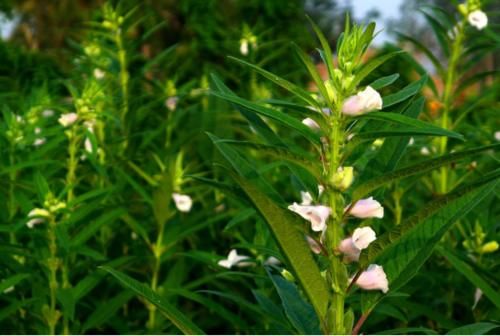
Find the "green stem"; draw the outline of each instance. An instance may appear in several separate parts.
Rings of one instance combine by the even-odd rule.
[[[55,220],[52,216],[49,218],[48,229],[48,236],[50,257],[48,261],[49,275],[50,302],[48,322],[49,332],[52,336],[55,334],[58,318],[58,313],[56,307],[56,296],[58,285],[57,277],[57,273],[59,261],[57,257],[57,246],[55,230],[56,228],[56,224]]]
[[[68,189],[67,196],[67,203],[71,202],[74,198],[74,188],[76,184],[76,172],[78,165],[78,160],[77,156],[78,148],[78,144],[79,140],[74,126],[73,125],[68,136],[69,140],[68,151],[67,172],[66,179],[66,184]]]
[[[443,106],[443,111],[440,126],[445,129],[449,128],[451,123],[449,114],[452,106],[452,102],[454,83],[457,74],[456,73],[458,61],[462,50],[463,32],[463,22],[458,24],[458,30],[452,46],[452,52],[449,63],[442,100]],[[448,191],[448,170],[447,166],[443,166],[440,170],[439,193],[444,194]],[[441,137],[439,151],[442,156],[447,152],[447,145],[448,137]]]
[[[121,29],[118,29],[115,34],[115,42],[117,46],[118,50],[118,59],[120,67],[120,86],[122,101],[120,116],[121,125],[123,129],[123,133],[125,137],[123,145],[123,151],[127,146],[128,144],[126,128],[126,120],[129,108],[129,97],[128,92],[129,78],[129,74],[127,68],[127,60],[126,51],[124,47],[123,38],[122,34]]]
[[[151,282],[151,287],[154,292],[156,292],[158,287],[158,281],[159,275],[161,268],[161,260],[163,252],[163,239],[165,223],[159,223],[159,229],[157,239],[155,244],[153,247],[154,262],[152,279]],[[149,316],[148,324],[147,326],[150,331],[154,331],[156,326],[156,306],[148,304]]]
[[[11,169],[9,173],[9,190],[8,207],[8,211],[9,223],[13,220],[16,210],[16,204],[14,192],[15,192],[16,175],[16,171],[12,169],[15,163],[15,148],[13,144],[11,144],[9,150],[9,162]],[[15,234],[12,230],[9,234],[11,244],[16,244],[17,240]]]

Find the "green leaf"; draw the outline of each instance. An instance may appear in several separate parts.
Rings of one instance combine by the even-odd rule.
[[[387,86],[393,83],[398,79],[400,75],[397,73],[393,74],[388,76],[382,77],[374,81],[367,86],[369,86],[373,88],[374,90],[378,90]]]
[[[278,110],[265,107],[233,95],[228,94],[219,92],[211,92],[211,94],[232,103],[237,104],[258,114],[262,115],[266,117],[274,120],[296,131],[314,144],[319,145],[320,143],[320,136],[315,132],[305,125],[300,121]]]
[[[134,295],[133,291],[127,290],[117,295],[113,298],[107,299],[94,309],[92,313],[85,322],[82,327],[82,333],[84,333],[90,329],[98,327],[104,324],[115,315],[117,311],[125,305]]]
[[[233,174],[233,178],[241,187],[252,201],[254,205],[269,225],[278,244],[291,269],[301,285],[320,319],[325,317],[329,300],[329,292],[325,282],[316,263],[312,257],[310,249],[303,234],[297,229],[303,225],[302,220],[291,212],[278,206],[268,197],[246,179]]]
[[[100,217],[94,221],[84,226],[82,230],[78,232],[71,242],[73,246],[77,246],[84,243],[94,235],[96,231],[100,229],[101,227],[106,225],[110,225],[117,219],[126,213],[126,209],[122,208],[119,208],[106,213],[105,213]]]
[[[301,99],[309,105],[314,106],[319,106],[317,101],[312,97],[310,93],[290,82],[261,68],[257,66],[240,59],[233,57],[229,56],[229,60],[230,59],[248,67],[254,70],[263,76],[290,92],[296,96]]]
[[[494,144],[492,145],[484,146],[471,149],[446,155],[414,164],[371,179],[353,190],[352,195],[353,200],[359,200],[373,191],[383,186],[401,179],[411,176],[424,173],[433,170],[442,166],[462,160],[485,151],[492,150],[496,148],[500,148],[500,144]]]
[[[440,76],[443,77],[444,72],[444,70],[440,62],[437,58],[426,46],[416,39],[408,35],[401,33],[397,32],[396,34],[401,40],[409,42],[415,46],[418,49],[423,52],[432,63],[435,68]]]
[[[459,327],[448,332],[447,335],[484,335],[495,329],[499,328],[500,326],[499,324],[492,323],[486,322],[478,322],[480,323],[475,323]]]
[[[314,312],[313,307],[302,298],[296,286],[282,277],[277,275],[272,275],[268,270],[268,273],[279,295],[286,315],[290,322],[297,330],[299,334],[308,335],[318,335],[321,334],[317,317]]]
[[[438,127],[432,124],[397,113],[385,112],[371,112],[364,115],[357,117],[363,119],[375,120],[380,121],[391,122],[402,125],[411,127],[419,130],[423,132],[422,134],[429,134],[441,136],[446,136],[451,138],[455,138],[463,141],[464,137],[461,134]],[[379,131],[382,132],[391,132],[389,131]],[[394,130],[394,132],[399,131],[401,130]],[[364,133],[360,133],[359,135]]]
[[[371,73],[378,67],[393,57],[400,54],[405,53],[401,49],[396,51],[390,52],[374,58],[367,62],[359,71],[356,75],[350,88],[355,88],[365,77]]]
[[[480,289],[486,297],[494,303],[497,308],[500,308],[500,295],[498,291],[493,288],[478,274],[474,271],[472,267],[462,260],[452,252],[445,249],[446,248],[438,247],[438,252],[448,260],[454,268],[467,278],[474,286]]]
[[[313,164],[314,162],[313,157],[312,159],[308,153],[295,153],[290,150],[274,146],[269,146],[251,142],[221,139],[216,141],[221,143],[225,143],[240,147],[249,148],[256,150],[261,154],[268,155],[276,159],[288,161],[296,164],[308,170],[311,174],[317,178],[321,177],[321,170],[319,166]]]
[[[383,108],[385,109],[391,106],[401,102],[415,95],[420,92],[420,91],[425,85],[428,80],[428,75],[423,75],[419,80],[411,83],[399,91],[393,94],[383,97]]]
[[[114,276],[123,286],[131,290],[138,295],[142,297],[159,308],[160,311],[181,331],[185,334],[204,334],[202,330],[198,327],[184,314],[172,305],[167,302],[149,287],[126,275],[107,266],[101,266],[100,268]]]
[[[331,50],[330,45],[326,39],[324,35],[319,28],[310,17],[307,16],[308,19],[315,32],[315,33],[318,38],[323,49],[322,57],[327,67],[330,79],[334,79],[334,75],[333,71],[335,68],[333,64],[333,54]]]

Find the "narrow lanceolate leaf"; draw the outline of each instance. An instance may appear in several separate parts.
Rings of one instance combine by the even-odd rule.
[[[397,73],[393,74],[388,76],[382,77],[376,80],[369,84],[373,89],[378,90],[387,86],[393,83],[398,79],[400,75]]]
[[[311,174],[317,178],[319,178],[321,174],[321,170],[320,166],[314,164],[314,159],[310,157],[307,153],[296,153],[289,149],[250,142],[244,141],[230,140],[220,139],[213,142],[222,143],[226,143],[234,146],[243,147],[256,150],[261,154],[268,155],[277,159],[291,162],[296,164],[308,170]]]
[[[488,299],[498,308],[500,308],[500,294],[497,287],[496,290],[478,274],[477,274],[472,267],[462,260],[452,252],[447,250],[444,248],[439,248],[438,250],[440,254],[446,258],[450,262],[452,266],[469,280],[475,287],[479,288]]]
[[[440,135],[458,139],[460,140],[464,140],[464,138],[461,134],[438,127],[432,124],[397,113],[385,112],[373,112],[365,114],[357,118],[389,122],[392,122],[401,125],[407,126],[418,129],[425,132],[429,132],[428,134]]]
[[[462,217],[493,190],[498,183],[500,175],[500,170],[496,170],[478,181],[429,203],[414,215],[410,217],[401,225],[396,226],[388,232],[384,234],[363,251],[360,257],[360,263],[362,267],[367,267],[371,262],[382,260],[388,263],[381,263],[385,266],[390,265],[391,279],[395,280],[411,264],[420,263],[419,267],[425,261],[435,245],[456,220]],[[392,289],[395,290],[409,280],[408,273],[396,283],[392,282]],[[410,273],[415,274],[417,269],[412,269]],[[420,254],[426,250],[425,258]]]
[[[312,19],[308,17],[308,19],[319,40],[321,45],[323,49],[322,56],[323,60],[327,66],[328,71],[329,75],[330,78],[334,78],[333,69],[334,71],[333,59],[333,55],[329,44],[325,37],[318,26],[314,23]]]
[[[280,111],[266,107],[260,105],[241,98],[236,96],[224,93],[218,92],[212,92],[211,94],[227,101],[241,106],[249,110],[274,120],[284,125],[293,129],[302,135],[310,141],[315,144],[320,144],[320,138],[318,134],[305,125],[300,121]]]
[[[253,64],[247,62],[243,60],[229,56],[230,59],[246,66],[254,70],[260,74],[288,91],[296,96],[301,99],[309,105],[315,106],[319,106],[317,102],[308,92],[296,85]]]
[[[396,55],[404,53],[402,50],[398,50],[382,55],[370,60],[369,62],[364,65],[356,75],[354,80],[350,87],[354,88],[368,75],[381,65]]]
[[[257,209],[267,222],[283,254],[288,261],[288,264],[291,268],[313,306],[319,318],[323,319],[326,313],[329,300],[329,291],[317,265],[313,258],[309,247],[303,234],[297,229],[303,225],[303,221],[291,212],[278,206],[268,197],[253,185],[243,178],[234,174],[234,178],[251,200]]]
[[[500,324],[493,323],[487,322],[479,322],[471,324],[462,326],[449,331],[446,335],[483,335],[490,334],[492,330],[500,328]]]
[[[494,144],[492,145],[484,146],[455,153],[446,155],[414,164],[374,178],[359,186],[353,191],[352,196],[353,200],[358,200],[369,194],[373,191],[383,186],[401,179],[411,176],[424,173],[448,164],[468,158],[488,150],[492,150],[500,148],[500,144]]]
[[[12,287],[13,287],[21,281],[25,279],[30,277],[30,274],[17,274],[4,280],[0,282],[0,293],[2,293],[6,290]]]
[[[444,71],[440,61],[437,58],[433,53],[432,51],[428,49],[425,45],[416,39],[408,35],[401,33],[397,32],[398,37],[404,41],[407,41],[411,43],[417,48],[423,52],[432,63],[433,65],[436,69],[439,74],[443,77]]]
[[[185,315],[171,304],[167,302],[150,288],[134,279],[112,268],[105,266],[101,266],[100,268],[114,276],[124,287],[131,290],[157,307],[163,314],[169,320],[181,331],[185,334],[204,334],[204,332],[198,327]]]
[[[423,75],[419,80],[411,83],[399,91],[393,94],[383,97],[383,108],[386,109],[386,108],[401,102],[415,95],[420,92],[420,91],[428,81],[428,75]]]
[[[402,224],[385,233],[360,254],[360,267],[364,268],[373,262],[383,266],[389,282],[389,291],[396,291],[416,275],[419,269],[432,254],[435,247],[452,225],[463,217],[495,189],[498,184],[500,173],[496,171],[478,182],[432,202],[409,218]],[[370,292],[363,295],[362,304],[364,312],[372,310],[381,298],[381,293]]]

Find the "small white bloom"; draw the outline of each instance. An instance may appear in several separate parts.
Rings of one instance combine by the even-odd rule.
[[[105,76],[105,72],[102,70],[98,68],[96,68],[95,70],[94,68],[93,74],[96,79],[103,79]]]
[[[24,118],[22,116],[15,114],[15,118],[16,122],[20,123],[24,123]]]
[[[496,131],[494,134],[494,136],[495,140],[500,141],[500,131]]]
[[[227,259],[223,259],[218,261],[218,265],[225,268],[230,269],[234,266],[247,266],[250,264],[248,263],[242,263],[243,260],[246,260],[250,258],[247,256],[242,255],[238,255],[237,251],[236,249],[232,249],[229,253]]]
[[[169,111],[174,111],[176,109],[178,101],[178,97],[173,96],[175,97],[170,97],[166,99],[165,104],[165,105]]]
[[[274,256],[270,256],[269,259],[268,257],[264,263],[264,265],[277,265],[281,264],[281,261],[275,257]]]
[[[177,193],[172,193],[172,197],[178,210],[182,212],[188,212],[191,210],[192,204],[192,200],[190,196]]]
[[[414,145],[415,141],[413,137],[412,137],[409,139],[408,146],[410,146]]]
[[[353,233],[352,237],[342,240],[338,248],[339,251],[343,253],[348,261],[358,261],[361,251],[362,250],[368,247],[370,243],[376,240],[376,234],[371,227],[363,227],[361,228],[357,228]]]
[[[367,86],[364,90],[359,92],[355,95],[347,98],[342,107],[342,113],[346,115],[352,116],[356,116],[375,110],[381,110],[383,104],[382,99],[379,93],[371,87]]]
[[[5,294],[7,294],[14,291],[15,287],[13,286],[11,286],[7,288],[2,292]]]
[[[327,108],[322,108],[322,112],[326,115],[329,115],[327,116],[331,115],[331,109]]]
[[[42,130],[40,127],[36,127],[34,130],[35,135],[36,134],[40,134]]]
[[[33,144],[33,146],[37,147],[42,145],[46,143],[46,138],[36,138]]]
[[[54,111],[50,109],[47,109],[43,111],[42,114],[43,117],[46,118],[52,117],[54,115]]]
[[[240,53],[245,56],[248,55],[249,49],[248,40],[246,39],[241,39],[240,42]]]
[[[325,189],[326,188],[322,185],[318,185],[318,196],[321,196]]]
[[[58,120],[58,121],[63,127],[67,127],[71,125],[77,121],[78,120],[78,116],[76,113],[72,112],[70,113],[62,114]]]
[[[313,199],[310,193],[306,191],[301,191],[300,194],[301,194],[301,198],[302,200],[301,205],[311,205]]]
[[[358,279],[356,281],[356,285],[363,289],[368,290],[380,290],[384,293],[387,293],[389,289],[388,284],[388,280],[386,275],[383,269],[383,267],[375,264],[371,264],[366,271],[362,272]],[[350,282],[353,281],[351,277]]]
[[[310,118],[306,118],[302,120],[302,123],[307,126],[313,130],[320,130],[320,127],[318,123],[312,119]]]
[[[28,214],[29,221],[25,224],[31,229],[36,225],[40,224],[44,222],[44,218],[48,217],[50,214],[47,210],[40,208],[33,208]]]
[[[426,156],[430,155],[431,154],[430,150],[426,147],[422,147],[420,151],[421,155]]]
[[[372,198],[374,197],[368,197],[370,198],[358,200],[352,208],[349,213],[354,216],[358,218],[383,218],[384,214],[384,209],[381,204],[377,201]],[[350,207],[348,206],[343,210],[345,211]]]
[[[90,154],[94,153],[93,152],[93,148],[91,140],[87,137],[84,142],[84,145],[85,151],[89,153]]]
[[[474,310],[476,307],[479,301],[482,297],[483,293],[480,288],[476,288],[474,295],[474,301],[473,305],[471,309]]]
[[[475,10],[470,13],[469,13],[467,18],[470,24],[479,30],[481,30],[486,27],[488,23],[488,19],[486,14],[483,11],[479,10]]]
[[[138,236],[136,232],[132,231],[131,234],[131,239],[133,240],[137,240],[138,238]]]
[[[328,207],[320,205],[313,206],[309,205],[300,205],[295,202],[287,208],[298,214],[306,220],[310,221],[312,230],[316,232],[320,232],[326,230],[326,223],[331,211],[332,210]]]

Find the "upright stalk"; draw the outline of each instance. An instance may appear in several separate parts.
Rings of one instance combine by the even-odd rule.
[[[115,33],[115,42],[117,46],[118,50],[118,59],[120,67],[120,86],[122,102],[120,115],[120,119],[123,130],[124,137],[123,148],[125,150],[128,145],[126,120],[129,108],[129,94],[128,90],[129,80],[129,74],[127,68],[127,58],[126,51],[124,47],[123,38],[121,29],[117,29]]]
[[[48,323],[49,329],[49,333],[54,336],[58,319],[58,312],[56,308],[56,296],[58,285],[57,276],[57,272],[59,264],[59,261],[57,257],[57,249],[56,234],[55,232],[56,228],[56,224],[54,216],[50,216],[48,223],[48,232],[47,232],[49,244],[49,250],[50,256],[47,263],[49,270],[49,279],[50,301]]]
[[[67,194],[67,203],[71,202],[74,198],[74,187],[76,183],[76,172],[78,164],[77,151],[78,153],[78,138],[76,130],[74,126],[68,131],[68,138],[69,142],[68,149],[67,172],[66,179],[66,184],[68,189]]]
[[[443,110],[440,127],[447,129],[450,127],[450,118],[449,114],[452,107],[452,102],[454,83],[457,75],[456,72],[457,64],[462,50],[463,30],[464,23],[460,22],[457,26],[457,32],[452,47],[452,51],[447,71],[444,90],[442,100],[443,106]],[[440,168],[439,194],[445,194],[448,190],[448,169],[446,165]],[[447,152],[447,145],[448,137],[441,137],[439,151],[442,156]]]

